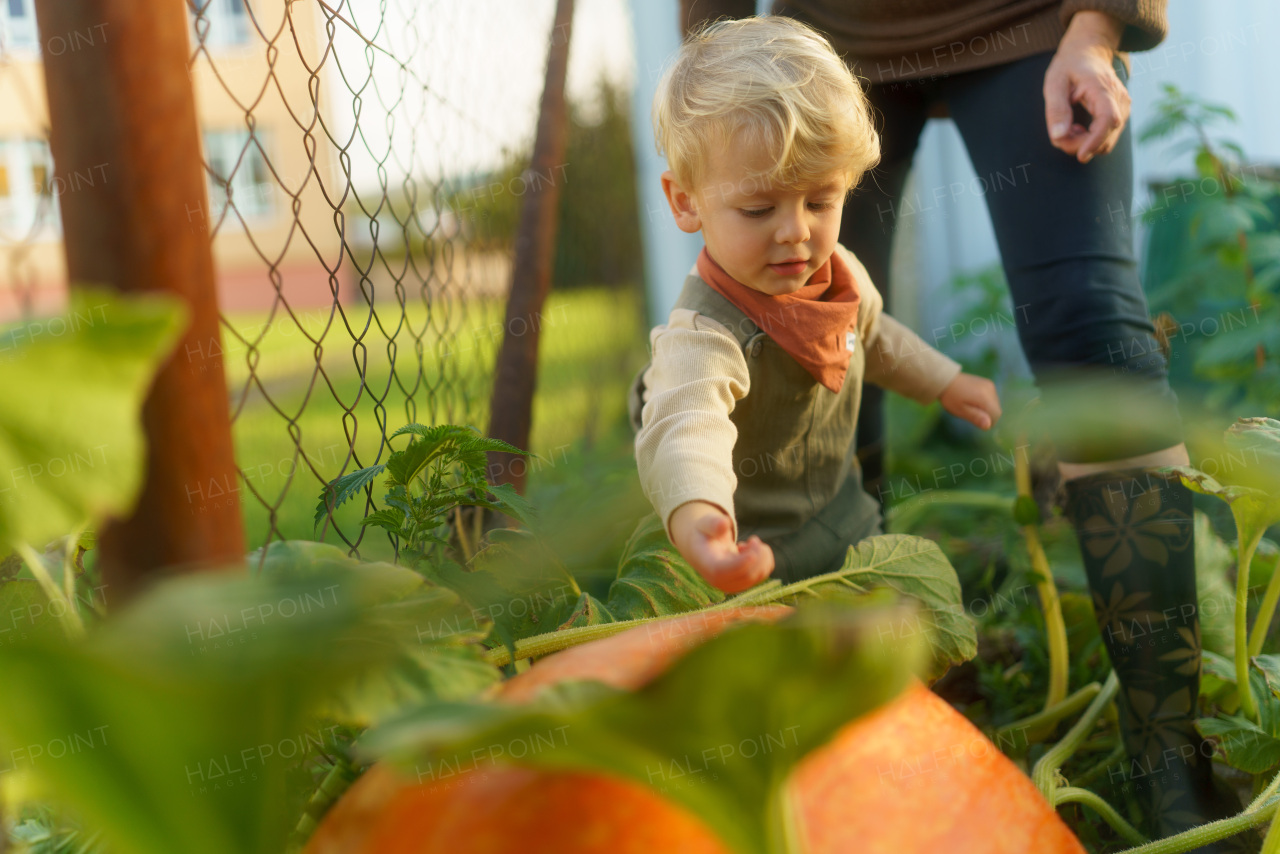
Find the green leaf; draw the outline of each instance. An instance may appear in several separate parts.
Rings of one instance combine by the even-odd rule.
[[[525,706],[462,704],[423,709],[368,733],[357,746],[373,755],[394,755],[432,769],[472,765],[473,749],[488,757],[492,744],[538,743],[539,750],[526,752],[518,762],[544,768],[589,770],[622,777],[651,788],[697,815],[735,851],[756,854],[771,851],[787,833],[785,783],[788,773],[806,754],[828,742],[842,726],[895,697],[928,654],[921,638],[885,642],[905,616],[900,609],[811,607],[776,625],[738,625],[689,652],[657,679],[635,692],[619,692],[601,687],[548,692]],[[681,785],[680,777],[694,774],[699,785]]]
[[[1242,771],[1253,774],[1265,773],[1280,764],[1280,740],[1246,718],[1238,715],[1221,715],[1216,718],[1201,718],[1197,723],[1202,736],[1221,739],[1220,746],[1227,764]]]
[[[1202,652],[1202,670],[1204,674],[1234,685],[1236,680],[1236,675],[1233,660],[1227,655],[1217,653],[1207,649]]]
[[[1259,721],[1255,723],[1244,716],[1221,714],[1217,718],[1199,719],[1196,725],[1204,736],[1221,738],[1219,746],[1228,765],[1251,774],[1266,773],[1280,764],[1280,701],[1269,685],[1269,676],[1256,668],[1250,671],[1249,677],[1254,697],[1258,705]]]
[[[898,627],[897,634],[904,637],[916,634],[927,635],[933,643],[934,659],[931,675],[940,675],[951,666],[972,659],[977,653],[976,632],[972,621],[964,611],[959,581],[954,569],[934,541],[914,536],[890,534],[867,538],[849,550],[844,567],[838,571],[762,592],[752,589],[730,601],[736,605],[779,603],[792,604],[806,598],[832,599],[865,592],[878,587],[888,587],[921,603],[923,608],[915,622]]]
[[[367,613],[375,635],[389,638],[396,651],[388,663],[358,676],[336,700],[326,706],[327,715],[348,726],[366,727],[406,709],[443,701],[468,701],[501,679],[501,672],[484,658],[484,648],[477,643],[488,634],[489,622],[466,606],[452,590],[422,584],[420,591],[399,601],[378,604]]]
[[[508,532],[499,540],[477,554],[470,572],[452,561],[423,568],[429,578],[456,591],[469,606],[492,622],[494,639],[503,645],[513,649],[516,640],[551,631],[566,620],[577,604],[582,591],[552,553],[535,537],[525,532]],[[510,547],[512,537],[522,545],[517,549]]]
[[[364,623],[369,641],[387,646],[386,661],[382,666],[370,667],[354,678],[344,692],[325,706],[330,717],[344,724],[363,727],[405,707],[440,700],[468,699],[502,678],[499,670],[484,660],[484,648],[479,644],[491,631],[491,621],[465,604],[453,590],[428,583],[419,573],[393,563],[356,561],[335,545],[302,541],[286,541],[273,543],[249,556],[250,567],[262,564],[262,574],[279,579],[305,579],[331,576],[357,578],[365,597]]]
[[[588,593],[583,592],[579,597],[577,601],[564,617],[557,630],[605,624],[618,621],[615,616],[606,605]]]
[[[482,497],[473,503],[496,510],[509,516],[524,525],[528,526],[532,524],[535,514],[533,506],[529,501],[519,494],[513,484],[500,484],[488,486],[488,491],[494,498]]]
[[[374,526],[382,528],[396,535],[401,535],[406,517],[404,511],[399,508],[390,508],[375,511],[364,517],[362,521],[362,526]]]
[[[67,313],[59,318],[27,321],[0,331],[0,351],[5,357],[3,386],[6,402],[0,413],[0,547],[24,541],[39,546],[92,520],[127,516],[141,490],[145,457],[145,441],[140,415],[144,398],[160,365],[174,345],[186,320],[180,303],[155,296],[126,298],[111,290],[74,287]]]
[[[476,427],[469,426],[447,425],[424,426],[417,424],[408,424],[396,430],[389,438],[394,438],[403,434],[409,434],[419,437],[432,449],[447,442],[457,443],[486,452],[503,452],[526,456],[531,456],[528,452],[519,449],[501,440],[480,435]]]
[[[1280,696],[1280,655],[1265,654],[1252,657],[1251,663],[1264,677],[1268,689],[1275,695]]]
[[[1229,505],[1236,522],[1239,540],[1244,543],[1259,535],[1271,525],[1280,522],[1280,493],[1272,495],[1260,489],[1239,485],[1224,485],[1214,478],[1192,467],[1176,466],[1166,469],[1178,475],[1183,484],[1195,492],[1216,497]],[[1233,478],[1252,481],[1253,475],[1246,473],[1245,467],[1238,465],[1232,473]]]
[[[654,514],[641,521],[627,543],[619,564],[617,576],[610,586],[607,599],[609,611],[619,620],[675,615],[725,601],[724,593],[713,587],[683,559],[669,540],[660,519]]]
[[[361,607],[374,596],[359,575],[349,573],[300,579],[202,574],[163,582],[77,643],[50,637],[0,647],[0,684],[5,685],[5,701],[0,706],[0,738],[6,747],[76,743],[77,748],[57,757],[49,750],[29,767],[44,785],[109,840],[111,850],[148,854],[276,853],[282,850],[295,818],[280,805],[305,794],[289,785],[301,758],[335,748],[333,729],[315,718],[314,710],[337,694],[348,680],[384,660],[391,647],[368,626]]]
[[[408,487],[437,454],[437,449],[424,440],[409,444],[404,450],[391,452],[386,465],[388,484]]]
[[[342,476],[329,483],[322,489],[315,513],[314,526],[317,530],[328,514],[336,510],[363,488],[377,478],[387,467],[384,463],[360,469]]]
[[[1032,496],[1019,495],[1014,504],[1013,515],[1016,523],[1023,526],[1039,524],[1041,520],[1041,512],[1038,504]]]

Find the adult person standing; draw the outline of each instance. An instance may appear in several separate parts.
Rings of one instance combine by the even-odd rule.
[[[1188,463],[1178,411],[1139,281],[1128,215],[1132,208],[1132,143],[1125,52],[1154,48],[1166,35],[1165,0],[776,0],[774,12],[798,18],[823,32],[868,85],[868,97],[880,120],[882,163],[846,205],[839,241],[856,254],[890,304],[889,255],[902,193],[922,129],[929,115],[950,114],[979,175],[1016,173],[1013,183],[985,195],[1015,306],[1020,340],[1048,408],[1063,407],[1070,381],[1109,383],[1121,376],[1126,397],[1141,401],[1142,416],[1099,444],[1064,433],[1056,438],[1068,500],[1066,509],[1076,528],[1103,638],[1121,684],[1121,733],[1129,760],[1121,772],[1143,803],[1153,832],[1162,837],[1239,811],[1241,804],[1212,777],[1211,748],[1194,729],[1200,670],[1191,493],[1176,480],[1158,475],[1156,467]],[[682,0],[682,23],[687,33],[709,20],[753,15],[755,0]],[[880,438],[880,408],[864,400],[859,442]],[[1196,851],[1247,851],[1236,837]]]

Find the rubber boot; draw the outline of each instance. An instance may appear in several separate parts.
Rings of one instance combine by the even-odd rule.
[[[1211,758],[1214,750],[1195,730],[1199,690],[1201,650],[1195,576],[1194,524],[1191,493],[1176,478],[1148,469],[1132,469],[1067,481],[1067,513],[1076,529],[1101,634],[1120,683],[1118,702],[1121,734],[1127,758],[1123,768],[1112,768],[1113,782],[1129,784],[1147,813],[1150,831],[1157,839],[1240,812],[1242,808],[1234,794],[1214,781]],[[1205,854],[1257,851],[1257,846],[1243,834],[1194,850]]]

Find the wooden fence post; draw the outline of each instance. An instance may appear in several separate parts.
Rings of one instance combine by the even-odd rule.
[[[526,182],[529,188],[524,196],[516,240],[512,284],[507,304],[503,339],[497,360],[491,403],[489,435],[528,450],[537,371],[540,317],[551,283],[562,179],[556,176],[547,181],[535,180]],[[554,175],[563,162],[567,143],[568,123],[565,89],[574,0],[557,0],[531,166],[534,176]],[[489,480],[495,484],[510,483],[523,493],[527,474],[524,458],[504,453],[490,453]]]
[[[108,598],[118,603],[158,574],[218,566],[243,566],[245,547],[220,337],[199,130],[188,66],[188,11],[183,0],[35,0],[49,104],[55,174],[69,187],[73,175],[96,174],[100,179],[59,197],[69,282],[106,284],[125,293],[165,292],[186,302],[192,323],[150,389],[143,416],[148,443],[144,489],[132,518],[112,521],[100,535],[100,560]],[[211,492],[227,498],[211,501]]]

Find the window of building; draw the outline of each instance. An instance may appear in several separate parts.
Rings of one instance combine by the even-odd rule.
[[[210,221],[211,226],[221,219],[229,201],[242,218],[247,220],[268,218],[273,210],[273,180],[262,152],[266,147],[261,130],[252,138],[247,130],[205,132],[204,139],[211,216]]]
[[[192,23],[192,35],[193,45],[202,43],[209,48],[220,48],[242,46],[249,43],[251,27],[246,0],[188,0]]]
[[[38,37],[33,4],[33,0],[0,0],[0,53],[14,49],[35,49],[38,45]]]
[[[0,232],[9,240],[32,238],[37,239],[56,237],[60,226],[55,190],[52,180],[52,160],[47,142],[40,140],[13,138],[0,138]]]

